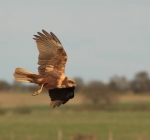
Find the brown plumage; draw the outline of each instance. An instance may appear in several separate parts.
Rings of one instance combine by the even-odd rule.
[[[33,96],[37,95],[41,92],[43,88],[49,90],[49,95],[51,99],[52,102],[49,104],[53,107],[60,106],[60,105],[65,103],[70,99],[74,97],[74,92],[75,86],[76,84],[74,80],[65,76],[65,67],[67,59],[67,55],[60,41],[59,40],[52,32],[48,33],[44,30],[42,30],[43,33],[38,32],[37,31],[38,35],[33,35],[35,36],[34,40],[36,40],[38,50],[39,50],[38,62],[39,66],[38,69],[39,74],[36,74],[22,68],[16,68],[14,74],[14,76],[17,81],[24,82],[29,82],[37,84],[42,87],[38,90],[39,91],[33,93]]]

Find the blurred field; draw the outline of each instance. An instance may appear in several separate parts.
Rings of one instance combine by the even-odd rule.
[[[5,115],[0,116],[0,140],[42,140],[40,139],[47,140],[57,140],[58,131],[61,130],[63,134],[63,140],[69,140],[69,137],[76,134],[92,135],[96,136],[100,140],[108,140],[109,132],[113,133],[114,140],[150,140],[150,112],[70,112],[58,110],[54,111],[50,109],[39,108],[34,110],[31,114],[17,114],[9,113]]]
[[[32,93],[16,92],[0,92],[0,106],[3,107],[15,107],[24,105],[27,106],[44,105],[49,105],[50,101],[50,99],[48,93],[42,93],[37,96],[32,96]],[[128,103],[145,102],[150,102],[150,95],[147,94],[143,95],[125,94],[118,96],[118,101],[121,103]],[[84,100],[85,100],[83,96],[80,94],[76,94],[74,98],[67,103],[67,105],[78,104],[83,104]]]
[[[80,95],[78,95],[66,105],[59,108],[53,109],[50,108],[49,105],[50,100],[48,94],[44,93],[35,97],[31,96],[31,93],[0,93],[0,109],[4,111],[4,113],[0,114],[0,140],[53,140],[57,140],[58,135],[58,131],[62,131],[63,136],[63,140],[70,140],[70,137],[77,134],[87,135],[91,135],[95,136],[100,140],[150,140],[150,110],[140,111],[97,111],[79,110],[83,106],[82,102],[84,98]],[[146,95],[135,95],[129,94],[127,95],[123,95],[119,97],[120,101],[116,106],[131,105],[138,102],[150,104],[150,96]],[[17,109],[25,110],[26,109],[30,111],[22,113],[16,112]],[[109,138],[109,133],[112,133],[113,139]],[[77,105],[78,109],[75,109]]]
[[[49,105],[50,101],[50,99],[48,93],[41,93],[40,95],[36,96],[32,96],[32,93],[16,92],[17,93],[13,92],[4,93],[6,92],[0,92],[0,106],[3,107],[15,107],[24,105],[27,106],[44,105]],[[78,104],[82,103],[82,99],[83,99],[82,97],[77,95],[73,100],[69,100],[72,101],[67,103],[69,104]]]

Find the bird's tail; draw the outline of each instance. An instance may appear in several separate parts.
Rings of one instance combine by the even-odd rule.
[[[14,74],[13,74],[16,80],[17,81],[24,82],[28,82],[37,83],[37,79],[36,81],[37,78],[35,77],[39,76],[34,73],[29,71],[22,68],[16,68]]]

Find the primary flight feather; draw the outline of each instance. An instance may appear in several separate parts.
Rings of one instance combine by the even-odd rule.
[[[16,68],[14,74],[14,76],[17,81],[24,82],[29,82],[37,84],[42,87],[38,90],[39,91],[33,93],[33,96],[37,95],[41,92],[43,88],[48,90],[51,101],[50,105],[53,107],[60,106],[61,104],[65,104],[68,100],[74,97],[74,91],[76,84],[74,80],[65,76],[65,67],[67,59],[67,55],[60,41],[59,40],[52,32],[48,33],[44,30],[42,30],[43,33],[38,32],[37,31],[38,35],[34,35],[34,40],[36,41],[38,50],[39,51],[38,62],[39,66],[38,69],[39,74],[36,74],[22,68]]]

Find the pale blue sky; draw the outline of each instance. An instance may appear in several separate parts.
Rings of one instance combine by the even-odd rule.
[[[114,75],[125,76],[131,80],[136,73],[143,70],[148,72],[150,75],[150,15],[149,17],[150,9],[150,0],[75,0],[66,0],[62,1],[58,0],[33,0],[31,1],[27,0],[23,2],[19,0],[6,0],[8,1],[1,0],[0,5],[0,65],[1,63],[0,79],[6,80],[10,82],[14,81],[13,74],[15,67],[21,67],[37,73],[37,61],[38,53],[35,42],[32,38],[37,31],[44,29],[49,32],[52,31],[59,38],[65,49],[69,57],[66,68],[66,75],[69,77],[75,77],[80,76],[86,81],[95,79],[107,82],[109,81],[110,77]]]

